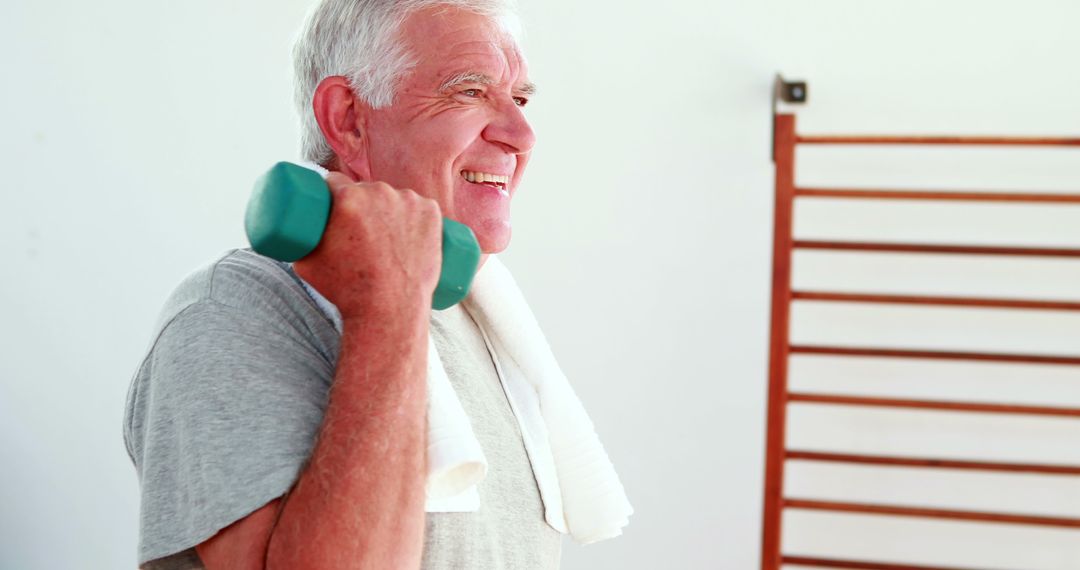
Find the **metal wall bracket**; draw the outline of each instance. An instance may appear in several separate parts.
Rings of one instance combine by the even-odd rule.
[[[806,103],[808,95],[808,89],[807,82],[802,80],[794,81],[785,80],[778,72],[775,77],[772,95],[772,129],[770,155],[775,163],[775,117],[779,110],[779,106],[780,102],[797,105]]]

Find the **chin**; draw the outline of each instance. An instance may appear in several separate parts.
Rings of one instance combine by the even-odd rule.
[[[496,254],[505,250],[509,245],[511,237],[511,230],[509,225],[501,226],[494,228],[485,228],[479,231],[474,230],[478,242],[481,250],[484,254]]]

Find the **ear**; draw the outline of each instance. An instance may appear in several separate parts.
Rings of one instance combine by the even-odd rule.
[[[314,94],[312,103],[315,117],[325,139],[334,152],[336,157],[334,168],[350,176],[355,180],[362,181],[370,179],[370,168],[368,162],[367,139],[364,133],[367,114],[370,109],[352,90],[347,79],[341,76],[330,76],[321,81]]]

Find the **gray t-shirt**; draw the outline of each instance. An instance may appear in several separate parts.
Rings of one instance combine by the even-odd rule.
[[[187,278],[166,302],[149,349],[132,382],[126,403],[124,439],[141,481],[139,564],[152,569],[202,569],[193,547],[289,490],[309,455],[322,420],[337,361],[340,336],[328,317],[320,310],[288,266],[245,250],[236,250]],[[548,570],[559,568],[562,535],[545,523],[543,507],[518,426],[478,327],[465,309],[459,306],[432,314],[431,331],[444,366],[489,462],[488,476],[479,484],[480,510],[469,513],[427,513],[423,570],[462,569]]]

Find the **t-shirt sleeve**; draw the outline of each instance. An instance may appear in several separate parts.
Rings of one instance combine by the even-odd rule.
[[[313,341],[296,327],[211,300],[201,300],[184,309],[164,327],[138,372],[135,392],[130,397],[129,450],[139,472],[141,491],[139,564],[187,550],[288,491],[308,459],[323,418],[334,366]]]

